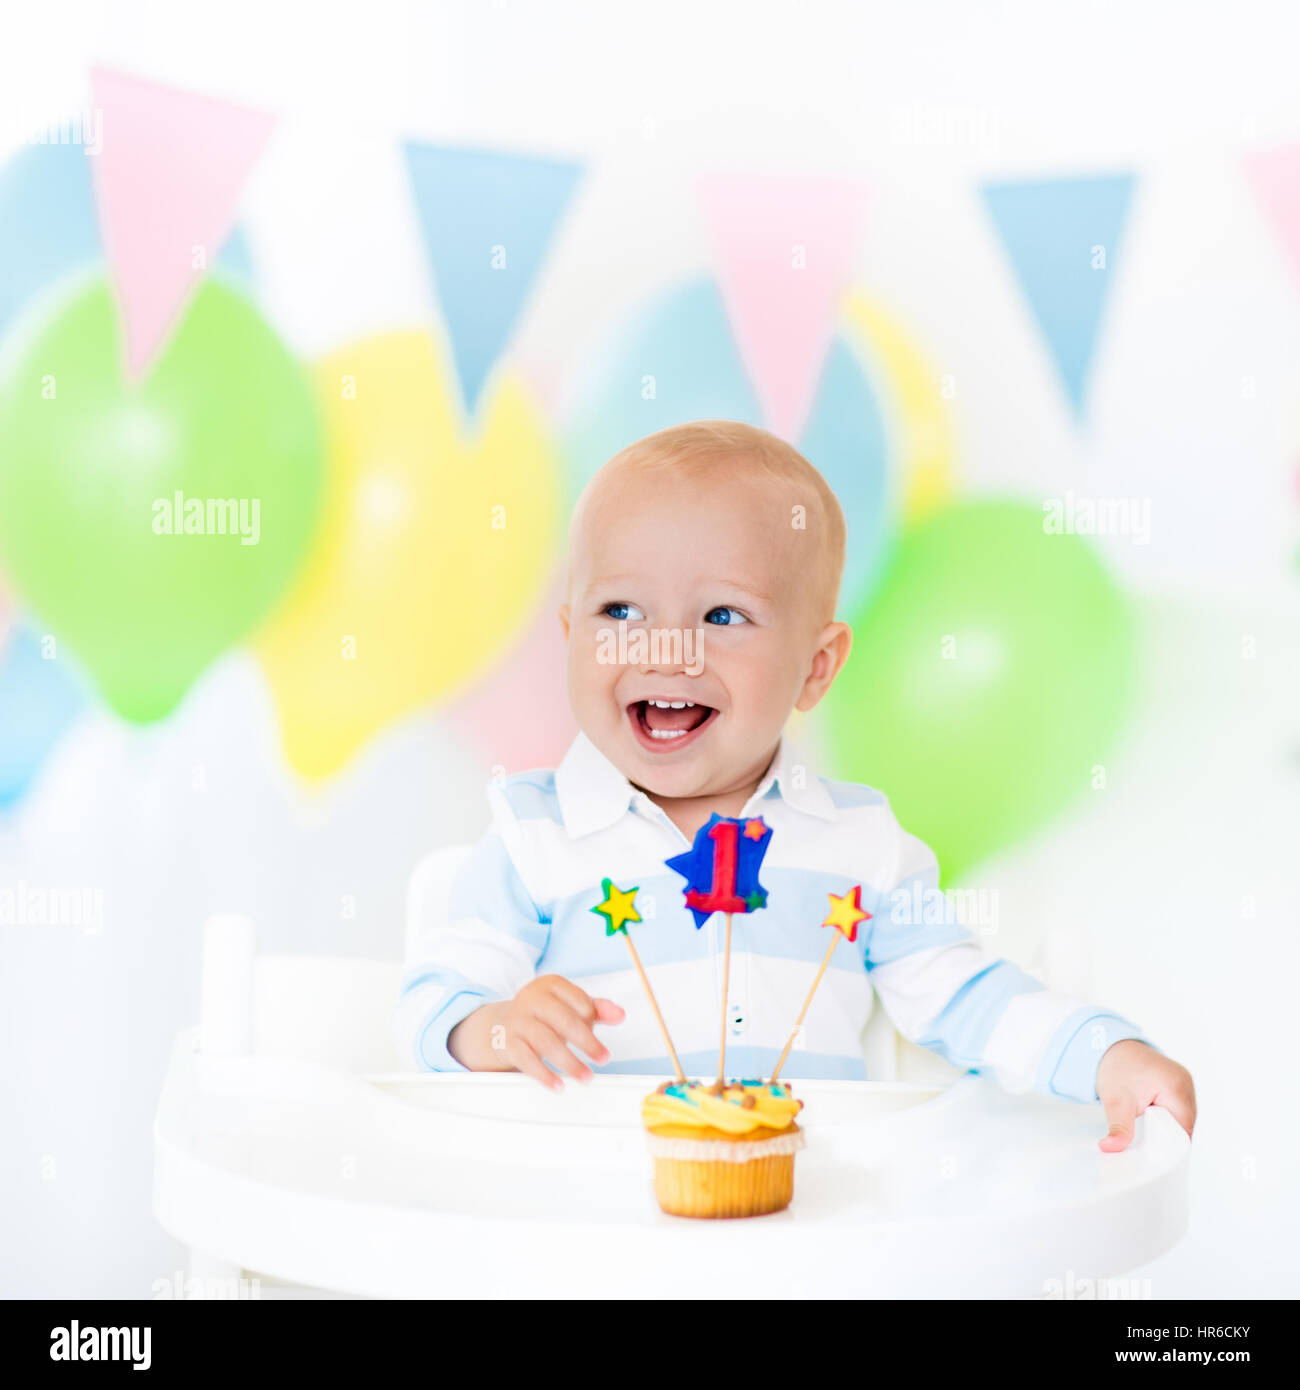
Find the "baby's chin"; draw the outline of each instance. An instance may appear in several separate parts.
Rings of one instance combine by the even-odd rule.
[[[717,758],[703,747],[662,755],[648,754],[619,740],[617,749],[602,749],[622,774],[634,785],[653,797],[680,800],[721,794],[736,781],[735,775],[729,778],[726,768],[719,766]]]
[[[646,766],[642,760],[634,765],[620,769],[629,781],[651,796],[664,799],[683,800],[716,794],[726,786],[725,778],[710,775],[701,769],[681,768],[665,768],[661,766]]]

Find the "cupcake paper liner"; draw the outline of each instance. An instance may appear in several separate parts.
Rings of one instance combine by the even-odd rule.
[[[681,1161],[708,1163],[720,1162],[743,1165],[766,1157],[792,1155],[804,1147],[805,1139],[802,1129],[768,1139],[748,1142],[742,1141],[695,1140],[660,1136],[651,1132],[647,1134],[648,1149],[655,1159],[671,1159]]]
[[[794,1153],[785,1153],[756,1158],[746,1162],[697,1162],[658,1158],[654,1162],[654,1192],[661,1209],[669,1215],[698,1219],[747,1218],[781,1211],[789,1205],[793,1194]]]

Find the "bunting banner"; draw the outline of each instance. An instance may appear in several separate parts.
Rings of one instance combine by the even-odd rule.
[[[69,275],[104,263],[92,182],[93,157],[76,144],[37,144],[24,149],[0,169],[0,333],[31,304]],[[247,241],[239,228],[234,229],[222,248],[218,260],[224,272],[251,288],[255,278]]]
[[[579,164],[498,152],[447,148],[409,142],[404,146],[420,225],[466,409],[473,416],[488,375],[506,347],[583,170]]]
[[[1300,144],[1248,156],[1243,161],[1246,176],[1258,200],[1272,223],[1293,270],[1300,274]]]
[[[1120,175],[1004,183],[985,186],[983,196],[1012,268],[1055,363],[1077,420],[1084,419],[1089,372],[1106,301],[1110,292],[1134,184],[1132,176]]]
[[[712,244],[714,274],[721,288],[737,350],[749,373],[766,427],[788,441],[798,440],[808,418],[846,293],[853,278],[854,261],[865,221],[866,190],[857,183],[829,179],[722,173],[706,176],[696,190]]]
[[[232,231],[240,195],[276,124],[272,115],[99,68],[92,73],[92,100],[103,113],[103,149],[93,162],[95,194],[101,238],[123,319],[127,375],[132,380],[141,378],[177,323],[188,299]]]

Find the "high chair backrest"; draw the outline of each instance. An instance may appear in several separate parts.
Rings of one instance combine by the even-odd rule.
[[[210,918],[204,929],[200,1047],[206,1055],[263,1056],[304,1060],[352,1073],[390,1073],[404,1068],[391,1038],[390,1025],[400,986],[402,962],[339,956],[257,954],[254,924],[243,916],[220,915]],[[446,920],[448,888],[471,847],[454,845],[429,854],[413,872],[408,891],[405,939],[409,956],[422,930]]]
[[[200,1049],[207,1056],[262,1056],[303,1060],[351,1073],[391,1072],[400,1069],[389,1026],[399,986],[400,964],[394,961],[332,956],[257,954],[253,923],[243,916],[214,916],[205,924],[201,994]]]
[[[352,1073],[388,1073],[400,1070],[399,1056],[390,1036],[390,1022],[398,996],[400,965],[391,961],[343,957],[270,955],[257,957],[254,974],[252,1051],[257,1055],[298,1058]]]
[[[427,855],[417,866],[411,877],[408,889],[405,937],[405,954],[409,960],[416,955],[418,941],[423,933],[448,919],[448,901],[450,888],[456,874],[471,852],[470,845],[454,845],[440,848]]]

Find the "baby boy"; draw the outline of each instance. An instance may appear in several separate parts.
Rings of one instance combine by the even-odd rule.
[[[591,1078],[592,1068],[664,1076],[671,1068],[658,1027],[623,944],[590,909],[603,901],[602,879],[638,888],[636,942],[686,1074],[708,1075],[716,1066],[723,960],[716,915],[697,931],[667,859],[684,851],[709,816],[762,817],[773,833],[762,874],[771,899],[764,911],[734,917],[727,1023],[727,1071],[741,1077],[770,1075],[821,960],[827,898],[862,885],[863,928],[834,955],[783,1076],[865,1078],[862,1034],[876,995],[899,1032],[963,1069],[990,1073],[1008,1087],[1103,1103],[1109,1128],[1102,1150],[1126,1148],[1138,1113],[1158,1103],[1190,1133],[1196,1111],[1191,1076],[1118,1015],[1046,988],[1011,963],[991,955],[955,920],[918,919],[912,904],[932,902],[939,872],[930,849],[900,827],[880,791],[818,777],[799,761],[782,733],[793,709],[810,711],[826,694],[850,654],[851,630],[834,616],[845,545],[844,516],[825,480],[798,452],[770,433],[735,422],[703,421],[667,429],[629,446],[603,467],[580,498],[571,523],[567,601],[559,614],[567,641],[568,692],[581,732],[556,770],[517,774],[488,789],[494,823],[457,872],[439,920],[422,926],[405,974],[394,1027],[405,1056],[427,1070],[517,1070],[552,1088]]]

